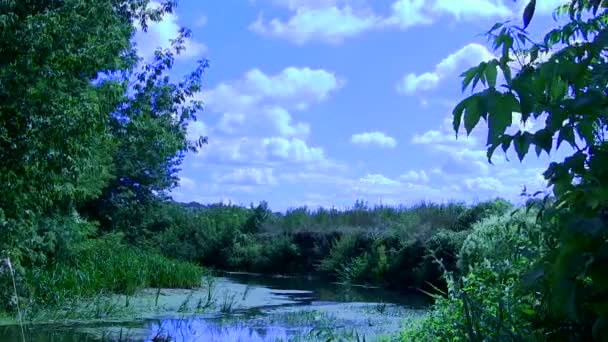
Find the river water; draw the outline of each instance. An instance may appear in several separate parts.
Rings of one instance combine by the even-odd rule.
[[[419,319],[424,314],[429,301],[426,296],[417,294],[406,295],[381,289],[336,284],[309,277],[275,277],[247,274],[227,273],[218,277],[204,279],[202,288],[194,290],[149,289],[133,297],[114,296],[96,300],[51,316],[38,318],[35,323],[26,324],[23,331],[27,341],[45,342],[90,341],[148,341],[152,342],[171,341],[177,342],[194,341],[318,341],[339,340],[372,341],[398,333],[407,321]],[[0,325],[0,341],[22,341],[20,325]]]

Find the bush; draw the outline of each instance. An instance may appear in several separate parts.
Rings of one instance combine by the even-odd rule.
[[[540,310],[540,295],[536,292],[527,290],[521,286],[521,280],[547,249],[543,237],[545,229],[534,223],[534,212],[519,211],[499,217],[490,217],[475,225],[472,232],[466,239],[461,249],[459,262],[464,272],[462,277],[456,279],[452,272],[445,272],[448,288],[446,296],[435,296],[435,302],[428,316],[420,322],[406,329],[401,336],[403,341],[438,340],[460,341],[469,340],[503,340],[512,341],[542,339],[531,323],[532,319]]]
[[[479,222],[487,217],[503,215],[513,209],[513,205],[509,202],[498,197],[497,199],[479,203],[469,208],[459,215],[456,222],[452,227],[453,230],[460,231],[470,229],[472,225]]]
[[[463,272],[467,272],[474,264],[479,263],[487,259],[493,264],[507,260],[517,260],[521,255],[538,254],[538,250],[542,245],[543,233],[541,227],[536,221],[537,210],[527,212],[520,209],[510,214],[490,217],[474,225],[473,232],[465,241],[460,251],[459,262],[459,267]]]
[[[360,252],[357,248],[357,244],[358,236],[350,234],[345,234],[334,240],[328,256],[322,259],[318,267],[318,270],[335,276],[339,276],[337,270],[341,269],[343,265],[350,263],[352,259],[358,256]]]

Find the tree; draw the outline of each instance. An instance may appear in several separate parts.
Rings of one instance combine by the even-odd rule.
[[[86,208],[98,210],[101,215],[89,215],[105,223],[103,215],[115,209],[136,208],[162,195],[176,183],[176,172],[185,152],[202,146],[207,138],[194,142],[187,141],[186,128],[202,105],[193,99],[200,89],[202,73],[207,66],[205,59],[183,82],[173,83],[166,74],[191,32],[182,28],[170,49],[157,49],[154,61],[142,65],[132,39],[137,26],[146,31],[149,21],[157,21],[175,8],[175,0],[168,0],[153,9],[149,0],[9,0],[0,2],[0,251],[3,257],[9,254],[16,268],[43,263],[54,243],[47,238],[48,232],[88,225],[82,223],[75,210]],[[116,216],[135,216],[135,211],[116,210]]]
[[[167,191],[178,185],[177,172],[186,152],[196,150],[206,143],[206,137],[201,137],[196,141],[189,141],[187,137],[187,129],[189,121],[196,120],[196,113],[202,109],[202,103],[193,97],[201,90],[203,72],[208,66],[207,59],[199,61],[198,67],[182,81],[176,84],[172,83],[166,73],[173,66],[175,55],[183,51],[185,40],[191,35],[188,30],[182,29],[173,41],[170,49],[158,49],[152,62],[144,65],[141,71],[133,75],[124,75],[130,79],[135,79],[130,84],[133,94],[124,96],[120,104],[112,114],[108,116],[108,126],[117,146],[112,161],[112,178],[100,197],[86,204],[82,209],[91,217],[100,221],[105,230],[125,230],[133,239],[142,232],[136,229],[145,226],[148,210],[155,210],[157,202],[166,199]]]
[[[463,125],[467,134],[471,133],[483,118],[488,126],[487,153],[489,162],[499,146],[506,152],[512,145],[521,162],[533,146],[538,157],[543,151],[550,155],[565,142],[572,147],[573,153],[561,162],[552,162],[544,173],[556,201],[541,213],[547,227],[556,226],[557,249],[545,258],[532,275],[537,284],[545,283],[547,316],[557,322],[556,330],[568,325],[570,334],[578,338],[597,338],[608,329],[608,276],[604,266],[608,260],[608,145],[605,137],[608,132],[608,53],[608,5],[605,1],[591,0],[575,0],[557,9],[556,14],[568,17],[568,23],[547,33],[542,42],[532,42],[526,29],[533,17],[536,1],[531,0],[524,11],[524,29],[507,23],[497,23],[488,33],[495,50],[500,50],[500,57],[480,64],[463,73],[463,90],[470,86],[474,91],[479,81],[483,87],[457,104],[453,112],[453,123],[456,134]],[[519,113],[523,122],[546,117],[545,126],[536,132],[518,131],[512,135],[505,131],[513,122],[513,113]],[[498,70],[502,72],[504,84],[497,88]]]

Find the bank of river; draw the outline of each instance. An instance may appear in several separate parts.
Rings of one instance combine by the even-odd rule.
[[[333,337],[360,340],[372,341],[399,331],[404,321],[417,319],[424,314],[428,299],[422,295],[405,295],[378,289],[327,283],[313,278],[296,277],[292,278],[229,273],[218,277],[208,277],[203,280],[203,287],[195,290],[148,289],[133,297],[113,296],[100,298],[68,308],[63,312],[56,312],[34,318],[36,322],[25,325],[26,340],[43,342],[92,341],[104,340],[115,341],[302,341],[327,340]],[[21,341],[21,331],[19,326],[12,324],[0,325],[0,341]]]

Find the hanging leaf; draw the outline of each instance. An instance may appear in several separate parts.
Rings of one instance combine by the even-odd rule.
[[[497,69],[498,61],[494,59],[493,61],[488,62],[485,68],[485,79],[487,80],[488,86],[493,88],[496,87],[497,73]]]
[[[528,152],[529,150],[530,145],[532,141],[532,134],[528,132],[518,132],[515,136],[513,140],[516,152],[520,161],[523,161],[523,159]]]
[[[534,14],[536,4],[536,0],[530,0],[530,1],[524,10],[523,17],[524,25],[524,29],[526,29],[529,25]]]
[[[478,96],[469,97],[472,100],[467,102],[466,108],[464,116],[464,125],[468,136],[477,124],[483,115],[485,114],[482,108],[482,102]]]
[[[464,91],[469,85],[473,79],[478,73],[478,68],[477,66],[469,69],[460,75],[463,79],[462,84],[462,91]]]

